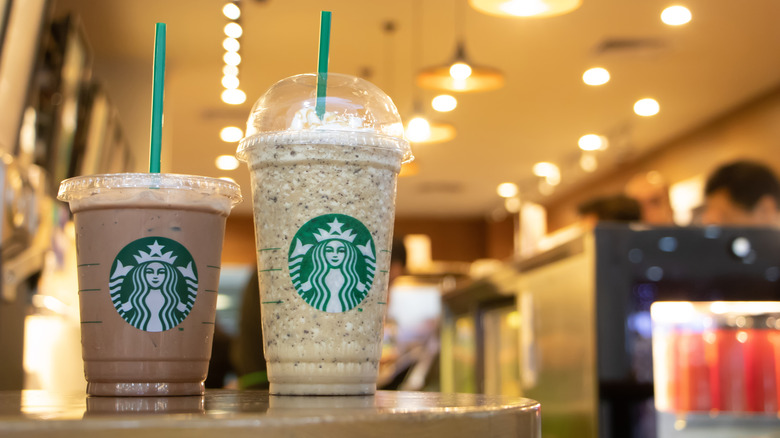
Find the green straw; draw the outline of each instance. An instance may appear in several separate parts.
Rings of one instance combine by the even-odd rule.
[[[331,20],[331,11],[321,11],[319,47],[318,70],[316,89],[317,93],[317,97],[315,109],[317,116],[322,120],[325,113],[326,94],[328,70],[329,49]]]
[[[162,120],[163,116],[164,80],[165,64],[166,40],[166,23],[156,23],[153,76],[152,115],[151,124],[150,164],[149,169],[150,173],[160,173]]]

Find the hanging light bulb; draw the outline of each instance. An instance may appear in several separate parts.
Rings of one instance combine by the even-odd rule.
[[[238,76],[239,70],[237,66],[225,65],[222,71],[224,76]]]
[[[226,104],[236,105],[244,103],[246,100],[246,94],[242,90],[238,89],[226,89],[221,93],[221,98]]]
[[[432,102],[432,108],[437,111],[442,112],[448,112],[454,110],[457,106],[457,99],[450,95],[444,95],[435,96]]]
[[[417,76],[417,84],[421,88],[462,92],[472,92],[494,90],[502,87],[504,83],[504,76],[499,70],[489,67],[476,65],[468,61],[463,43],[459,43],[456,48],[456,52],[453,61],[443,65],[423,69]]]
[[[235,66],[239,65],[241,61],[241,57],[238,53],[234,52],[226,52],[223,56],[223,60],[225,64]]]
[[[653,116],[657,114],[660,110],[660,106],[658,102],[654,99],[650,98],[644,98],[636,102],[634,106],[634,112],[638,115],[645,117]]]
[[[472,68],[465,62],[460,61],[452,64],[449,70],[450,75],[453,79],[458,80],[464,80],[471,76],[472,72]]]
[[[238,88],[239,84],[239,79],[235,76],[226,75],[222,77],[221,83],[225,89],[233,89]]]
[[[411,119],[407,126],[406,135],[410,142],[423,142],[429,139],[431,135],[431,126],[426,118],[418,116]]]
[[[240,128],[233,126],[229,126],[224,128],[220,131],[220,138],[225,142],[236,142],[240,140],[243,136],[243,132]]]
[[[237,39],[229,37],[228,37],[223,40],[223,47],[226,51],[231,52],[238,52],[240,48],[240,43]]]
[[[241,14],[240,8],[236,4],[231,2],[224,5],[222,12],[228,19],[235,20],[239,18]]]
[[[236,38],[236,39],[241,37],[243,33],[243,29],[237,22],[232,22],[225,25],[224,30],[225,35],[232,38]]]
[[[232,155],[221,155],[216,158],[215,163],[217,168],[221,170],[233,170],[239,167],[239,161]]]

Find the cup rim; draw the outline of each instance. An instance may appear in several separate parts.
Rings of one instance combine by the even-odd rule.
[[[78,176],[63,180],[60,184],[57,196],[58,200],[69,202],[78,200],[84,197],[116,189],[157,189],[197,191],[229,198],[232,207],[243,201],[240,186],[233,182],[219,178],[191,175],[167,173],[115,173],[113,174],[99,174]]]

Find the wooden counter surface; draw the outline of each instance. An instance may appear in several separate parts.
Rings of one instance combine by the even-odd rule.
[[[204,397],[88,397],[83,393],[64,394],[41,391],[0,392],[0,436],[5,438],[38,436],[55,437],[164,438],[183,437],[193,438],[290,437],[358,437],[451,438],[466,437],[491,438],[495,437],[540,438],[540,407],[538,402],[522,398],[465,394],[380,391],[374,396],[329,397],[271,396],[265,391],[208,390]]]

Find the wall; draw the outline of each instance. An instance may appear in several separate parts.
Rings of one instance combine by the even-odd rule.
[[[462,219],[414,218],[396,218],[394,236],[398,238],[408,234],[425,234],[431,237],[432,258],[436,261],[458,261],[469,262],[483,258],[507,259],[512,255],[513,247],[512,235],[513,225],[511,217],[499,222],[493,222],[479,217]],[[255,264],[255,252],[254,227],[252,217],[244,215],[231,215],[227,222],[222,261],[225,264]]]
[[[671,184],[702,174],[706,175],[723,163],[739,158],[757,159],[772,167],[780,175],[780,87],[777,87],[737,108],[658,148],[649,154],[634,161],[623,165],[619,169],[592,183],[578,187],[577,192],[568,194],[547,204],[548,231],[552,231],[575,222],[577,218],[576,207],[591,197],[620,192],[628,180],[637,173],[656,170]]]

